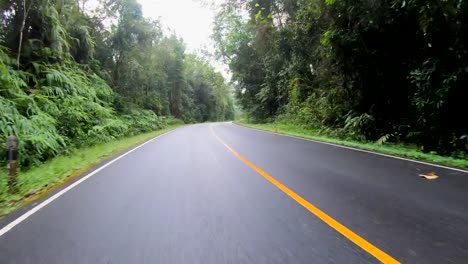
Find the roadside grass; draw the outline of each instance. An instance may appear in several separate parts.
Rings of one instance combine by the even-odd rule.
[[[24,172],[18,171],[16,193],[9,192],[7,183],[8,179],[6,168],[0,168],[0,218],[25,205],[40,198],[50,192],[86,172],[94,166],[118,153],[140,144],[150,139],[181,126],[181,124],[174,124],[164,129],[125,138],[121,138],[108,142],[89,147],[77,149],[73,151],[68,155],[60,156],[53,159],[38,166],[31,168]]]
[[[463,169],[468,169],[468,160],[464,159],[437,155],[433,153],[425,153],[421,151],[415,146],[402,145],[389,143],[381,144],[377,144],[376,142],[364,141],[359,141],[349,138],[341,139],[332,135],[324,133],[318,130],[308,129],[298,125],[279,122],[260,124],[255,124],[241,120],[233,122],[239,125],[282,134],[308,139],[356,148],[401,157],[437,164],[452,167]]]

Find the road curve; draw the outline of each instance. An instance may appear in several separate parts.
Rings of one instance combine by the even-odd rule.
[[[0,236],[0,263],[214,263],[379,263],[378,259],[308,210],[252,168],[252,164],[383,252],[403,263],[466,263],[468,259],[468,174],[436,167],[258,131],[227,123],[193,125],[175,130],[147,144],[116,161],[87,179]],[[435,172],[441,177],[433,181],[421,179],[417,174]],[[0,223],[0,228],[7,224],[8,219]],[[246,161],[240,159],[232,151],[241,155]]]

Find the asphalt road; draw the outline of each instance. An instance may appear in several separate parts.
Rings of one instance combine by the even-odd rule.
[[[227,123],[193,125],[176,130],[149,143],[118,160],[84,181],[24,220],[0,237],[0,263],[35,263],[201,263],[205,264],[240,263],[380,263],[362,244],[353,242],[300,204],[252,168],[253,164],[275,179],[383,252],[403,263],[468,263],[468,174],[436,167],[258,131]],[[441,178],[432,181],[421,179],[419,173],[436,172]],[[241,161],[232,151],[239,153],[252,164]]]

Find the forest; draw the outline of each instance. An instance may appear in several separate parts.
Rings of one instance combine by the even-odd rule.
[[[229,65],[237,99],[243,110],[253,122],[289,122],[337,136],[384,143],[396,143],[418,146],[422,151],[466,159],[468,151],[467,93],[468,85],[468,2],[461,0],[286,0],[228,0],[218,11],[214,33],[219,57]]]
[[[182,121],[187,123],[196,122],[228,120],[233,119],[234,110],[230,87],[221,74],[214,69],[204,57],[186,51],[184,43],[177,35],[163,30],[160,21],[145,18],[137,0],[107,0],[93,1],[99,5],[91,10],[86,8],[86,0],[0,0],[0,137],[4,139],[9,135],[17,135],[19,139],[20,164],[24,167],[38,164],[78,147],[91,145],[162,128],[169,123]],[[5,151],[0,151],[0,160],[6,160]],[[1,149],[5,149],[4,140],[0,142]]]

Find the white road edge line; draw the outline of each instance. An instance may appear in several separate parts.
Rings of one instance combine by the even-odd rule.
[[[49,204],[64,194],[78,185],[107,167],[115,162],[131,153],[149,143],[167,134],[177,130],[177,127],[176,129],[166,132],[147,141],[139,145],[119,156],[103,165],[65,188],[25,213],[11,222],[0,230],[0,237],[25,220],[41,209]]]
[[[432,166],[445,169],[450,170],[456,171],[464,173],[468,173],[468,170],[466,170],[445,166],[427,162],[420,161],[406,158],[404,158],[392,155],[375,152],[351,147],[341,145],[332,143],[325,142],[301,137],[297,136],[283,134],[264,130],[245,126],[236,124],[236,123],[231,122],[231,124],[244,128],[246,128],[272,134],[293,138],[309,141],[322,144],[334,146],[338,147],[352,150],[371,154],[387,157],[402,160],[417,163],[425,165]]]

